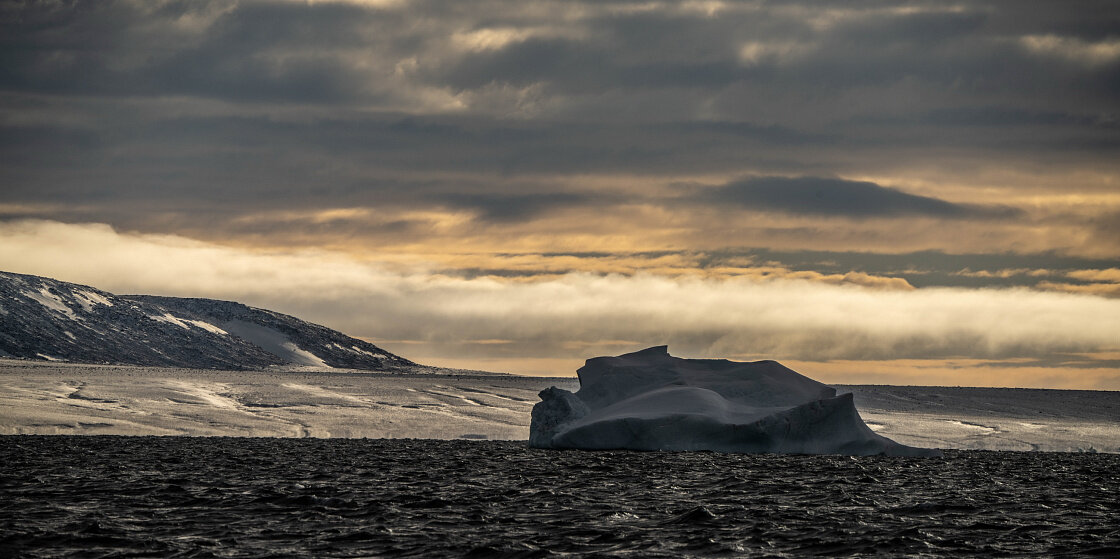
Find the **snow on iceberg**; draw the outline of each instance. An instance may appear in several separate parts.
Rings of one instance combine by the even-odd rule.
[[[835,390],[772,361],[747,363],[724,360],[683,359],[669,355],[666,346],[657,346],[623,356],[590,358],[577,372],[581,387],[576,393],[553,387],[540,392],[541,401],[533,407],[529,443],[531,447],[564,449],[707,450],[720,452],[916,456],[940,456],[939,450],[904,446],[873,432],[858,415],[850,393],[837,396]]]

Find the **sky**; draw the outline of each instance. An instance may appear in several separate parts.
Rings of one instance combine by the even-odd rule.
[[[779,360],[823,382],[1120,389],[1120,4],[1112,1],[818,2],[448,1],[137,1],[3,3],[0,10],[0,269],[92,285],[107,291],[237,300],[327,325],[422,363],[539,375],[572,375],[585,359],[667,344],[674,356]]]

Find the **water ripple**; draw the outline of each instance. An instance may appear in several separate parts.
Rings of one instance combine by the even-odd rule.
[[[590,555],[628,557],[964,556],[1120,555],[1120,455],[949,451],[943,459],[821,456],[730,455],[710,453],[568,452],[529,449],[523,443],[490,441],[0,436],[0,516],[0,556],[31,557],[87,556],[262,557],[292,556],[533,557]]]

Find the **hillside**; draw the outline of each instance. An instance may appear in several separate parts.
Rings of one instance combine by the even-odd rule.
[[[37,276],[0,272],[0,356],[40,360],[198,368],[253,369],[277,365],[298,365],[368,370],[390,370],[415,367],[414,363],[367,342],[291,316],[230,301],[134,295],[120,296],[91,287]]]

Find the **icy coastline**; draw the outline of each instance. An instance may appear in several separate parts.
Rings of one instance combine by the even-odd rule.
[[[279,368],[259,371],[230,371],[0,360],[0,434],[159,435],[266,437],[495,439],[527,441],[530,433],[531,410],[541,390],[554,386],[574,392],[580,388],[578,379],[483,375],[465,371],[413,374]],[[860,415],[872,430],[902,444],[945,449],[1120,453],[1120,392],[960,387],[835,385],[838,393],[851,393]]]
[[[578,371],[580,390],[574,393],[554,386],[539,393],[542,400],[533,408],[529,442],[532,447],[566,449],[697,450],[744,453],[843,454],[853,455],[940,456],[940,450],[905,446],[873,432],[858,415],[851,394],[836,395],[836,390],[771,361],[744,363],[721,360],[684,359],[671,356],[663,345],[620,356],[592,358]]]

